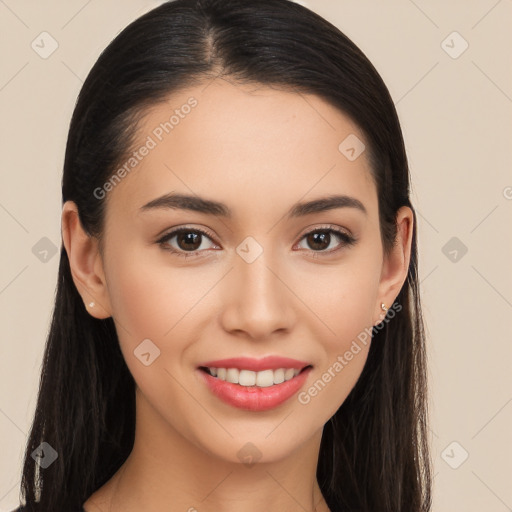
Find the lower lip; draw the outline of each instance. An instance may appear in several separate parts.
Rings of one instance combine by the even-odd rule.
[[[296,376],[285,382],[267,387],[247,386],[247,387],[221,380],[200,369],[196,370],[201,374],[204,381],[213,394],[229,405],[242,409],[253,411],[264,411],[277,407],[297,393],[304,383],[312,368],[308,367]]]

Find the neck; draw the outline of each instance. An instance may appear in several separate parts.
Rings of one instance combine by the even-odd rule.
[[[285,457],[265,462],[249,462],[259,457],[256,447],[247,441],[240,443],[241,453],[230,458],[207,452],[193,440],[183,436],[151,408],[147,402],[140,400],[137,404],[137,416],[135,440],[131,454],[109,482],[85,503],[86,512],[99,510],[111,512],[161,511],[214,512],[221,510],[225,512],[277,512],[302,510],[310,512],[329,512],[316,479],[316,470],[322,431],[318,432]],[[186,428],[180,431],[187,432]]]

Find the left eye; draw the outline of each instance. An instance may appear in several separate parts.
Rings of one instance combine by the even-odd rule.
[[[200,229],[185,228],[181,228],[168,233],[156,242],[164,249],[182,257],[193,257],[198,256],[200,251],[208,248],[201,248],[203,238],[212,239],[211,235],[207,232]],[[328,228],[320,228],[307,233],[300,239],[306,241],[309,246],[313,248],[313,253],[332,253],[337,251],[344,247],[354,245],[357,240],[352,236],[338,229],[330,227]],[[333,249],[325,250],[331,245],[333,233],[335,238],[341,241],[338,249]],[[176,237],[177,249],[169,242]]]
[[[315,250],[312,252],[331,253],[337,251],[337,249],[324,250],[329,247],[332,240],[332,235],[340,240],[341,240],[340,247],[353,245],[356,241],[354,237],[340,230],[331,228],[326,228],[324,229],[317,229],[309,232],[304,235],[301,240],[305,240],[310,247],[314,247],[319,250]]]

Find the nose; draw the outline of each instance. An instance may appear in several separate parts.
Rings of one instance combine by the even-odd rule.
[[[221,322],[224,329],[232,333],[242,334],[255,340],[263,340],[267,339],[277,332],[287,332],[291,330],[296,320],[296,312],[294,308],[294,293],[286,286],[286,276],[274,260],[271,264],[264,251],[254,262],[248,263],[241,258],[235,261],[234,267],[228,275],[223,285],[223,307],[221,315]]]

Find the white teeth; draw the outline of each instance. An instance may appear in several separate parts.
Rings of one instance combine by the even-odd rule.
[[[226,381],[232,383],[238,383],[239,379],[239,370],[235,368],[228,368],[226,374]]]
[[[225,381],[236,384],[248,387],[249,386],[267,387],[287,381],[300,373],[301,369],[287,368],[282,368],[274,370],[269,369],[267,370],[256,372],[244,369],[240,370],[236,368],[219,368],[209,367],[208,369],[211,375]]]
[[[284,382],[285,378],[285,370],[281,368],[281,369],[274,370],[274,384],[278,384]]]
[[[268,370],[261,371],[256,373],[256,385],[259,387],[268,387],[274,385],[274,371],[270,369]]]
[[[256,374],[254,371],[244,370],[240,370],[238,382],[240,385],[247,386],[254,386],[256,383]]]

